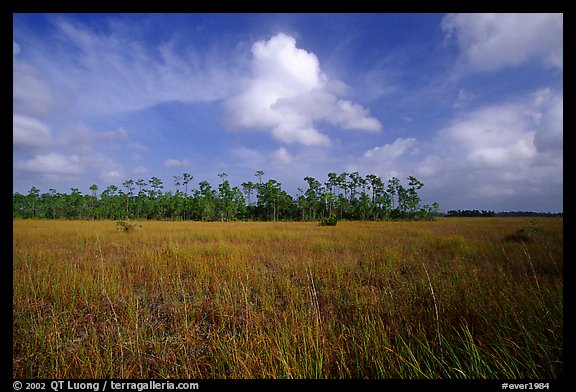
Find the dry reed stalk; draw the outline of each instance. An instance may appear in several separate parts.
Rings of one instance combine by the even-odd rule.
[[[534,278],[539,292],[541,291],[539,283],[532,260],[525,243],[523,243],[523,249],[528,259]]]
[[[240,284],[242,288],[244,294],[245,304],[245,313],[246,313],[244,326],[245,332],[245,339],[247,343],[249,339],[248,327],[249,328],[248,324],[249,322],[249,311],[248,304],[249,306],[248,295],[248,290],[246,286],[245,287],[242,281],[240,281]],[[248,285],[248,274],[246,277],[247,283]]]
[[[314,280],[310,266],[308,266],[308,272],[311,284],[310,297],[311,295],[311,301],[314,307],[314,310],[316,314],[316,319],[319,327],[322,324],[317,293],[315,285]]]
[[[115,319],[118,334],[118,338],[120,347],[121,359],[122,364],[124,364],[124,359],[123,344],[119,321],[113,305],[107,293],[103,289],[103,293],[107,299],[111,307],[114,317],[114,321]],[[121,376],[124,377],[124,366],[121,366]]]
[[[429,285],[433,299],[433,300],[435,311],[436,320],[437,334],[439,345],[441,356],[442,354],[442,346],[440,330],[439,317],[439,315],[435,293],[433,288],[429,274],[426,268],[424,263],[422,263],[422,265],[426,274]]]

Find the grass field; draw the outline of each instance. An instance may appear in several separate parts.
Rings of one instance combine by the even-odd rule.
[[[321,227],[316,223],[213,223],[141,221],[131,233],[118,230],[114,221],[60,221],[18,220],[13,222],[13,377],[18,378],[383,378],[503,378],[542,379],[563,377],[563,220],[559,218],[446,218],[431,222],[340,222],[334,227]]]

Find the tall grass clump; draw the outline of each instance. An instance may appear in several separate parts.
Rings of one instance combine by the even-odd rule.
[[[143,222],[127,236],[113,221],[64,221],[18,220],[13,222],[13,378],[363,378],[551,379],[563,377],[563,219],[541,219],[531,241],[511,241],[506,238],[531,224],[522,218],[459,218],[425,222],[342,222],[328,230],[313,223],[248,222]]]

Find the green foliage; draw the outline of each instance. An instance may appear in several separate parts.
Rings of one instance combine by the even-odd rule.
[[[530,227],[528,230],[528,235],[534,239],[537,234],[543,233],[544,230],[540,224],[537,219],[531,219],[530,222]]]
[[[530,226],[518,229],[515,233],[505,236],[504,239],[505,242],[529,243],[534,241],[539,234],[543,232],[543,229],[539,223],[536,219],[530,219]]]
[[[121,220],[120,221],[116,221],[116,229],[127,233],[135,230],[137,226],[138,227],[142,227],[141,225],[131,224],[125,221]]]
[[[336,226],[338,220],[336,216],[329,216],[331,217],[326,217],[321,219],[319,223],[320,226]]]
[[[404,187],[397,178],[389,179],[387,187],[381,178],[373,174],[362,177],[358,172],[338,174],[334,172],[328,173],[328,179],[324,184],[315,178],[305,177],[308,188],[294,198],[282,189],[282,184],[274,179],[263,180],[264,172],[260,170],[255,173],[259,183],[246,182],[241,184],[242,189],[229,183],[226,173],[217,174],[222,180],[216,188],[206,181],[198,182],[198,188],[189,193],[189,186],[192,176],[187,173],[172,178],[177,192],[163,191],[164,186],[160,178],[154,177],[147,181],[143,179],[123,181],[122,188],[112,184],[97,195],[98,185],[90,186],[90,195],[84,195],[76,188],[71,188],[71,194],[63,194],[51,189],[51,193],[40,194],[40,189],[33,187],[27,195],[13,194],[13,218],[70,219],[124,219],[191,220],[218,221],[254,220],[269,221],[316,221],[321,217],[333,217],[350,220],[433,220],[439,215],[439,207],[437,203],[422,205],[418,192],[424,184],[410,175],[408,186]],[[184,192],[179,189],[183,184]]]

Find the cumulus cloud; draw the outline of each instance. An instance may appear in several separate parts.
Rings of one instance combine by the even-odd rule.
[[[347,171],[358,171],[362,173],[375,173],[385,179],[395,176],[403,180],[409,175],[414,175],[425,184],[422,194],[423,200],[442,199],[442,209],[465,209],[469,208],[492,209],[497,205],[503,210],[527,209],[532,210],[549,209],[550,200],[561,207],[563,180],[563,93],[549,88],[544,88],[509,101],[493,104],[473,109],[462,108],[453,120],[435,133],[433,138],[425,141],[412,138],[398,138],[392,142],[369,149],[359,156],[350,160]]]
[[[549,89],[545,88],[534,93],[534,99],[533,103],[535,107],[534,112],[535,120],[537,124],[537,131],[535,135],[534,144],[537,149],[542,152],[549,152],[559,154],[563,153],[563,94],[556,94]]]
[[[99,173],[99,179],[104,182],[107,183],[115,183],[121,181],[125,179],[123,172],[120,170],[104,170]]]
[[[355,158],[345,169],[350,172],[357,171],[365,175],[371,173],[381,176],[384,179],[388,179],[394,176],[401,177],[416,174],[409,171],[410,166],[408,157],[418,152],[417,146],[418,142],[415,138],[410,137],[408,138],[396,138],[393,142],[372,148],[364,152],[363,156]]]
[[[533,119],[524,106],[516,104],[509,104],[501,106],[492,106],[472,112],[456,120],[452,125],[441,132],[443,137],[450,140],[464,155],[466,160],[472,163],[484,166],[507,167],[523,165],[535,155],[536,149],[533,142],[535,133]]]
[[[49,114],[52,106],[52,97],[48,85],[40,75],[36,68],[19,59],[22,50],[19,44],[13,41],[13,147],[16,154],[23,154],[24,157],[29,158],[31,153],[36,153],[40,152],[53,144],[53,135],[50,127],[42,119]],[[59,156],[44,155],[31,160],[19,160],[18,166],[22,171],[32,172],[36,169],[44,173],[52,167],[59,164]],[[43,163],[48,164],[43,167]]]
[[[278,163],[287,165],[288,164],[292,163],[293,159],[294,159],[289,153],[285,147],[280,147],[279,149],[274,152],[273,157],[274,155],[274,160]]]
[[[386,144],[382,146],[376,147],[365,152],[364,157],[366,158],[384,160],[388,161],[396,159],[405,153],[409,147],[413,146],[416,142],[416,138],[397,138],[394,142],[390,144]]]
[[[525,198],[531,200],[532,206],[527,208],[538,209],[538,194],[542,200],[547,200],[554,194],[561,198],[563,165],[562,142],[563,137],[562,94],[546,88],[513,101],[491,105],[461,113],[447,126],[437,133],[435,144],[429,148],[426,158],[417,165],[416,171],[425,177],[434,176],[429,187],[440,192],[446,192],[445,199],[452,202],[452,208],[468,208],[472,204],[489,206],[492,200],[510,200],[509,209],[517,209],[514,205]]]
[[[148,173],[148,169],[145,167],[143,166],[139,166],[135,168],[132,171],[133,174],[141,175],[142,174],[146,174]]]
[[[82,173],[82,168],[80,164],[80,159],[78,155],[72,155],[68,156],[58,153],[51,153],[44,155],[39,155],[31,159],[19,162],[15,166],[19,171],[49,174],[57,174],[70,175]]]
[[[471,111],[460,116],[448,127],[439,132],[442,137],[457,147],[461,157],[471,163],[496,167],[515,168],[526,167],[537,158],[539,153],[550,152],[562,158],[563,134],[563,92],[554,92],[547,87],[530,94],[527,98],[514,102],[498,105],[493,105]]]
[[[28,116],[16,114],[13,114],[13,145],[16,147],[44,147],[49,144],[52,140],[51,132],[48,126],[39,120],[35,118]]]
[[[22,50],[19,44],[13,41],[13,147],[15,154],[14,158],[19,162],[14,168],[22,171],[46,173],[53,167],[61,170],[62,157],[58,155],[46,155],[46,149],[52,147],[54,143],[54,136],[50,128],[43,119],[50,114],[52,106],[52,97],[48,85],[33,66],[19,59]],[[29,157],[44,153],[32,159]]]
[[[342,128],[371,132],[381,131],[381,123],[375,118],[370,116],[369,111],[358,104],[338,97],[347,93],[347,86],[341,81],[332,81],[322,72],[317,55],[296,47],[296,40],[292,37],[281,33],[265,41],[258,41],[252,45],[252,75],[242,93],[227,100],[225,104],[226,116],[225,122],[232,128],[253,128],[268,130],[274,138],[284,143],[298,143],[309,146],[330,144],[330,138],[318,129],[315,123],[323,121]]]
[[[52,105],[52,96],[48,85],[41,76],[37,69],[25,62],[18,59],[21,50],[20,45],[13,41],[13,108],[14,112],[33,116],[43,116],[48,114]]]
[[[547,13],[541,14],[529,14],[525,13],[513,14],[497,14],[449,14],[442,20],[442,27],[448,37],[456,39],[463,55],[467,61],[474,69],[483,70],[496,70],[510,66],[516,66],[531,60],[536,60],[542,63],[544,67],[563,69],[563,15]]]
[[[122,147],[123,144],[130,144],[129,138],[127,130],[121,127],[115,130],[108,130],[96,132],[92,130],[85,124],[81,123],[68,129],[60,130],[60,144],[76,151],[86,151],[91,150],[93,146],[100,145],[107,150],[116,150]]]
[[[96,132],[81,122],[72,126],[62,127],[49,126],[49,121],[44,119],[54,116],[54,107],[49,87],[34,67],[16,57],[22,53],[20,45],[13,41],[14,64],[13,127],[13,146],[14,152],[13,161],[14,187],[20,187],[32,180],[35,187],[39,182],[54,186],[70,181],[76,182],[85,177],[107,181],[120,179],[123,173],[118,164],[108,156],[112,150],[119,150],[123,148],[131,148],[131,143],[126,130],[120,126],[117,130]]]
[[[184,167],[188,167],[190,166],[190,162],[188,160],[184,159],[168,159],[164,161],[164,165],[167,167],[176,168]]]

